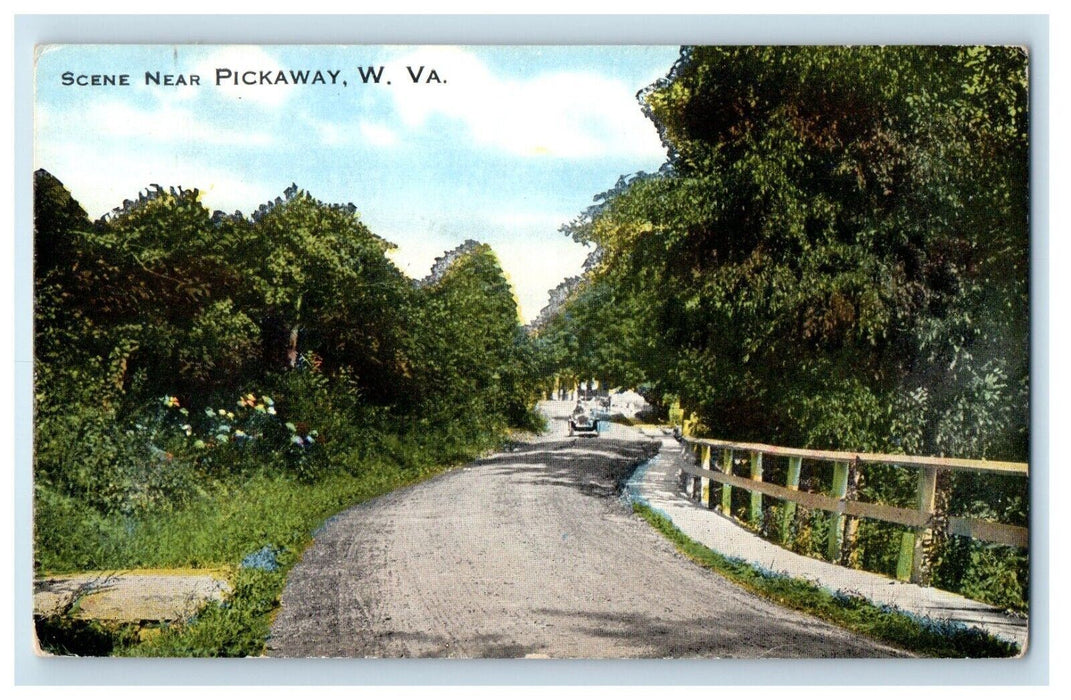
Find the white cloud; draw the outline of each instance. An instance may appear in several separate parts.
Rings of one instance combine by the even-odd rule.
[[[555,232],[574,215],[559,212],[510,210],[508,211],[490,212],[486,214],[489,222],[492,226],[505,232],[521,231],[531,235],[542,235]]]
[[[321,144],[328,146],[336,146],[345,145],[351,143],[353,139],[349,137],[347,130],[335,123],[317,119],[306,113],[301,115],[302,120],[315,133],[318,140]]]
[[[527,79],[507,79],[494,75],[475,55],[456,47],[422,47],[390,63],[392,93],[400,119],[411,127],[423,126],[434,115],[462,121],[474,142],[516,155],[534,157],[586,158],[613,155],[662,158],[665,154],[654,126],[644,117],[635,99],[635,88],[592,72],[561,71]],[[432,69],[447,84],[426,83]],[[408,67],[415,73],[424,66],[419,82],[413,83]]]

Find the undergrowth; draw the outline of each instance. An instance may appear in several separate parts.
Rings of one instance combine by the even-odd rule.
[[[489,438],[450,451],[447,457],[432,450],[410,449],[405,465],[389,459],[370,459],[358,469],[330,473],[313,482],[275,473],[256,473],[237,483],[225,483],[185,508],[138,518],[123,516],[65,517],[65,507],[55,514],[68,529],[63,535],[64,547],[38,548],[39,570],[54,573],[94,569],[166,568],[171,567],[228,568],[236,572],[231,581],[233,592],[223,603],[211,603],[194,618],[131,633],[129,627],[115,628],[69,619],[43,620],[38,626],[39,641],[46,651],[59,654],[153,656],[240,657],[262,655],[288,572],[326,519],[350,506],[422,480],[468,460],[495,444]],[[265,548],[273,553],[273,566],[265,568],[241,567],[242,559]]]

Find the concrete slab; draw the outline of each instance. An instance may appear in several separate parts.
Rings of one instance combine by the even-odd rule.
[[[689,499],[679,488],[680,444],[656,429],[643,429],[645,435],[662,441],[662,452],[632,476],[627,486],[630,499],[645,504],[669,518],[688,537],[727,557],[736,557],[775,572],[783,572],[795,578],[805,579],[830,590],[860,595],[879,605],[895,606],[905,611],[937,620],[952,620],[1017,643],[1025,653],[1028,640],[1028,619],[1009,614],[996,608],[946,591],[895,580],[879,574],[847,568],[794,553],[762,538],[742,527],[732,520]]]
[[[71,613],[76,618],[119,622],[172,621],[189,617],[210,601],[222,601],[232,590],[222,574],[201,572],[96,572],[49,577],[36,580],[34,586],[34,614],[49,615],[58,613],[74,602]]]

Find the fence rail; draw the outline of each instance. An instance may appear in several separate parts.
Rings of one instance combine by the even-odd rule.
[[[749,520],[756,525],[762,520],[762,495],[785,501],[781,530],[782,542],[786,542],[797,505],[832,513],[831,525],[827,542],[827,557],[833,561],[840,561],[845,536],[852,538],[854,523],[846,518],[867,518],[910,528],[902,537],[897,569],[897,578],[923,582],[926,545],[938,528],[952,534],[1003,545],[1026,548],[1030,545],[1028,528],[974,518],[953,516],[938,520],[935,508],[938,474],[943,471],[965,471],[1028,478],[1030,469],[1026,463],[801,449],[760,444],[697,438],[685,436],[683,454],[694,454],[694,464],[686,463],[681,472],[693,478],[689,490],[708,507],[713,507],[713,482],[722,485],[718,510],[731,517],[732,488],[740,488],[751,492]],[[869,463],[919,469],[915,508],[908,508],[854,500],[848,497],[849,465],[864,466]],[[798,490],[803,459],[834,464],[833,478],[829,494]],[[787,480],[784,486],[763,480],[763,456],[788,458]],[[748,477],[732,473],[737,452],[749,454],[750,472]],[[719,453],[719,459],[712,459],[715,451]]]

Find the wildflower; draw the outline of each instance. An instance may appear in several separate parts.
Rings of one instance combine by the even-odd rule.
[[[241,438],[248,437],[246,433],[243,431],[239,429],[235,429],[234,434],[235,438]]]
[[[204,449],[206,446],[204,441],[200,439],[198,439],[193,443],[193,447],[197,449]]]
[[[267,410],[267,413],[271,415],[276,415],[276,411],[274,407],[275,406],[269,406]]]
[[[209,407],[204,408],[206,415],[213,417],[215,414],[214,410]]]
[[[297,429],[295,425],[291,422],[287,422],[286,421],[285,426],[288,430],[292,432],[296,432]]]
[[[189,436],[192,434],[192,426],[189,424],[183,424],[182,428],[186,435]]]
[[[225,409],[219,409],[217,413],[221,416],[225,416],[227,412],[226,413]]]
[[[256,411],[261,413],[265,413],[265,409],[264,405],[260,404],[258,404],[253,407]]]
[[[262,396],[264,397],[261,397],[264,403],[270,406],[274,405],[273,401],[270,397],[266,396]]]
[[[303,444],[303,439],[299,436],[294,434],[291,438],[291,442],[297,445],[302,446]]]
[[[228,411],[226,414],[227,418],[231,420],[234,420],[235,416],[236,415],[232,412]]]

